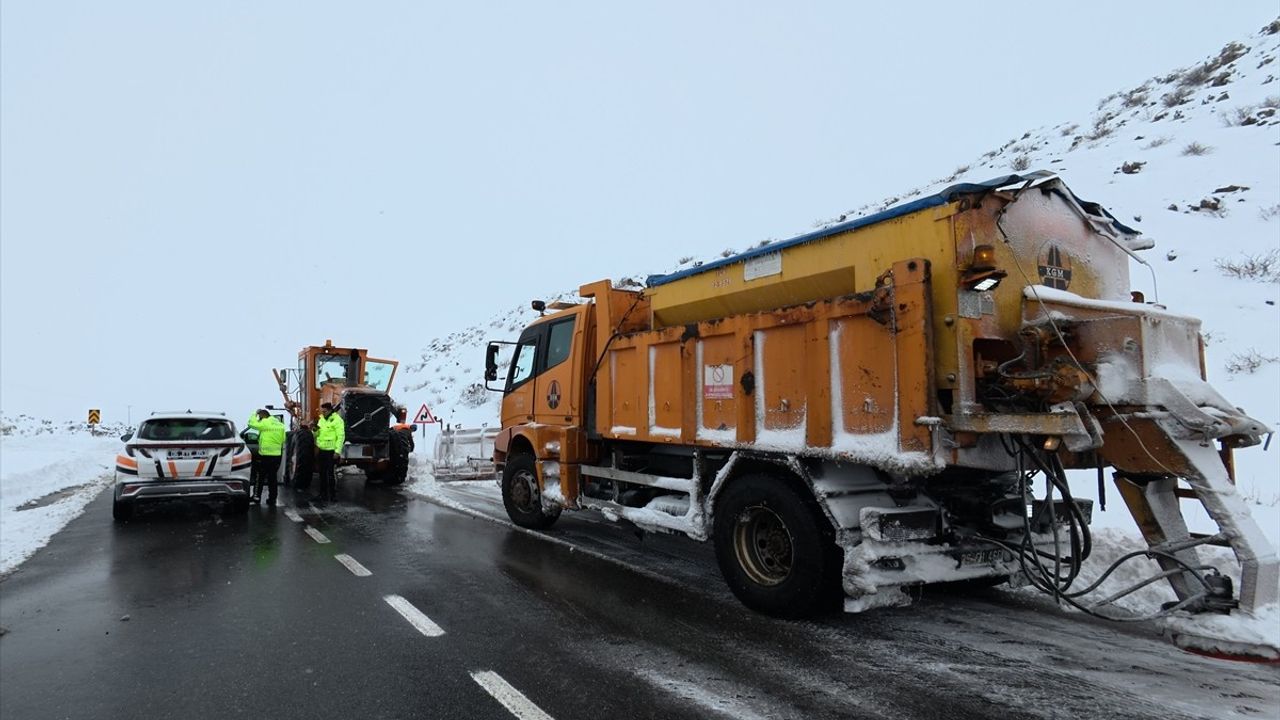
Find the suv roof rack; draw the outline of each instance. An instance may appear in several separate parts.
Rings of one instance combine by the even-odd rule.
[[[194,411],[190,409],[183,411],[179,410],[163,411],[154,411],[150,413],[151,416],[164,415],[181,415],[185,414],[192,415],[215,415],[225,417],[227,413],[220,411],[208,411],[200,410]]]

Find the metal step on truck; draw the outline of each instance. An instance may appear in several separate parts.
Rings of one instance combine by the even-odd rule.
[[[564,510],[595,509],[644,527],[713,542],[722,574],[735,595],[753,609],[784,616],[808,615],[838,597],[849,612],[908,603],[911,586],[950,581],[1026,581],[1085,611],[1108,616],[1072,585],[1090,551],[1091,501],[1074,498],[1066,471],[1081,468],[1112,479],[1179,601],[1160,612],[1253,614],[1276,601],[1280,563],[1232,483],[1232,452],[1258,444],[1269,431],[1206,383],[1200,322],[1145,299],[1130,287],[1129,260],[1153,244],[1047,172],[963,185],[881,212],[674,274],[649,278],[644,290],[618,289],[605,280],[581,286],[582,304],[555,304],[513,341],[488,346],[485,379],[504,395],[494,456],[509,517],[526,528],[548,528]],[[1206,544],[1230,546],[1239,562],[1238,583],[1206,566],[1197,553]],[[1188,532],[1182,502],[1198,502],[1221,530],[1208,536]]]

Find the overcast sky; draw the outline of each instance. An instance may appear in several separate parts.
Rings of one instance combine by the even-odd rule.
[[[435,336],[465,327],[517,302],[598,279],[666,270],[679,255],[704,256],[805,230],[813,221],[927,183],[1033,127],[1087,119],[1101,97],[1201,59],[1276,17],[1276,0],[1247,2],[895,3],[570,3],[82,2],[2,0],[0,24],[0,410],[77,419],[99,406],[112,421],[150,409],[204,407],[241,415],[276,398],[267,368],[294,365],[298,348],[330,338],[408,361]]]

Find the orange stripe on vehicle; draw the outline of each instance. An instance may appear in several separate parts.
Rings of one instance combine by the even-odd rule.
[[[233,464],[251,463],[252,459],[251,453],[246,453],[244,454],[235,456],[233,459]]]
[[[197,478],[202,475],[205,468],[206,463],[207,462],[203,460],[199,462],[194,474]]]
[[[168,467],[172,478],[178,479],[179,473],[177,469],[176,463],[172,461],[168,461]]]
[[[124,455],[117,455],[116,464],[127,468],[137,469],[138,467],[137,461]]]

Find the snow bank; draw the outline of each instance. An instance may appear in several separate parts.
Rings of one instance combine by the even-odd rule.
[[[118,437],[93,435],[83,431],[58,432],[34,431],[50,426],[41,421],[37,424],[25,424],[0,438],[0,575],[10,572],[47,543],[53,535],[82,513],[86,505],[111,483],[114,475],[114,457],[121,445]]]

